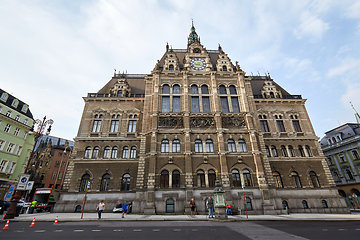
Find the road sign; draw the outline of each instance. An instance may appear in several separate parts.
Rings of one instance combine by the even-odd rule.
[[[15,189],[20,190],[26,190],[27,184],[29,180],[30,176],[30,174],[21,174],[19,178],[18,185],[17,183],[17,188]]]
[[[34,183],[34,181],[28,181],[27,185],[25,190],[32,190]]]

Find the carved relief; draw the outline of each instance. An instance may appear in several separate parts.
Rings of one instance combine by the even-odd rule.
[[[213,118],[211,117],[191,117],[190,120],[190,127],[200,128],[203,127],[211,127],[215,125],[215,122]]]
[[[222,126],[227,128],[236,127],[245,127],[246,125],[245,121],[243,117],[238,117],[232,116],[230,117],[223,117],[222,120]]]
[[[183,118],[181,117],[159,117],[158,123],[158,127],[175,128],[182,128],[183,126]]]

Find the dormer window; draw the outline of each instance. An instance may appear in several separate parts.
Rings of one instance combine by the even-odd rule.
[[[201,50],[198,48],[194,48],[193,53],[201,53]]]
[[[1,98],[1,100],[5,102],[7,100],[8,96],[8,94],[6,93],[2,93]]]
[[[169,66],[169,71],[174,71],[174,66],[175,65],[171,64]]]
[[[28,105],[24,104],[21,111],[26,113],[28,109]]]
[[[18,106],[19,102],[19,100],[18,99],[14,99],[12,103],[12,106],[16,108]]]
[[[227,70],[227,66],[225,65],[222,66],[222,71],[226,72]]]

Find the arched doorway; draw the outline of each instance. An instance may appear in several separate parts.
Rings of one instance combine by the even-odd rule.
[[[346,203],[347,207],[350,207],[351,205],[349,200],[346,195],[346,193],[342,190],[338,190],[339,195],[344,198],[344,199]]]
[[[354,188],[352,189],[351,190],[351,195],[354,202],[355,209],[356,208],[360,208],[360,194],[359,190],[358,190]]]

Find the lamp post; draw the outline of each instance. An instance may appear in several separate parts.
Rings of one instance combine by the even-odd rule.
[[[227,214],[226,214],[225,195],[224,195],[225,193],[222,188],[222,185],[218,177],[218,174],[216,174],[215,189],[214,188],[215,207],[215,218],[217,219],[221,219],[223,220],[228,218]]]
[[[34,128],[35,124],[37,124],[37,130],[28,134],[33,134],[35,138],[35,140],[32,152],[31,151],[30,157],[27,163],[27,165],[24,171],[25,174],[29,169],[31,160],[34,155],[36,145],[39,138],[39,137],[43,135],[44,131],[47,127],[46,135],[50,135],[51,127],[54,121],[51,119],[46,120],[46,116],[41,120],[37,119],[32,129]],[[22,195],[23,192],[20,190],[16,190],[12,197],[11,202],[10,208],[5,217],[5,219],[12,219],[15,217],[17,204]],[[34,167],[37,167],[36,163]]]

